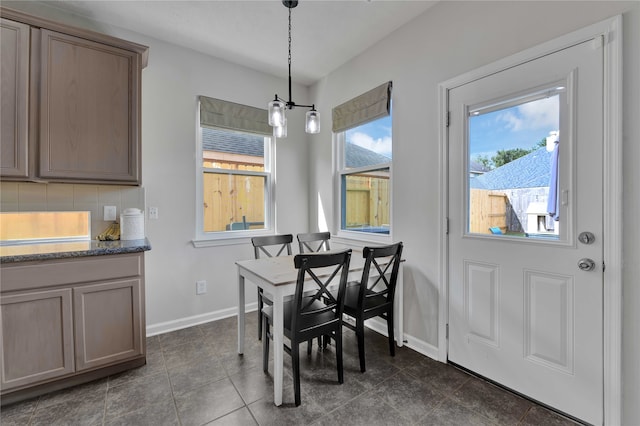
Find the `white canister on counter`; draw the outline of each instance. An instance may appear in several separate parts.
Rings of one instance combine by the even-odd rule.
[[[126,208],[120,216],[120,240],[136,240],[145,238],[144,225],[144,216],[142,210],[135,208]]]

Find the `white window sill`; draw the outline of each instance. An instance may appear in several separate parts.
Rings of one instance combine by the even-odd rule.
[[[222,232],[215,236],[197,237],[191,241],[193,246],[197,248],[224,246],[248,244],[251,244],[251,238],[258,236],[273,235],[273,232],[268,230],[257,230],[249,232],[241,231]]]
[[[392,235],[355,232],[343,231],[339,231],[336,236],[332,236],[331,241],[342,244],[359,247],[364,247],[371,244],[384,245],[388,245],[393,243]]]

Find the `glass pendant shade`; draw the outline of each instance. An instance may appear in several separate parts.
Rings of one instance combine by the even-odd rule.
[[[310,134],[316,134],[320,132],[320,114],[314,108],[306,113],[306,120],[305,131]]]
[[[273,127],[273,134],[275,138],[286,138],[287,136],[287,126],[286,117],[284,120],[284,125],[280,126],[277,126]]]
[[[285,103],[277,99],[272,100],[274,101],[269,102],[268,107],[268,122],[270,126],[277,127],[283,127],[286,121],[285,114]]]

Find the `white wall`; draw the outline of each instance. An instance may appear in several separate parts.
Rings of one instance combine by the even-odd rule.
[[[406,262],[404,272],[405,331],[412,337],[433,347],[438,345],[439,229],[439,194],[438,83],[598,21],[626,11],[624,18],[624,130],[624,264],[623,397],[624,425],[640,425],[640,326],[640,291],[638,287],[640,242],[640,194],[638,189],[640,156],[639,101],[640,2],[467,2],[447,1],[438,4],[367,51],[328,75],[312,88],[312,97],[324,116],[329,116],[331,108],[388,80],[393,80],[393,126],[394,148],[393,191],[393,240],[404,241]],[[310,195],[320,194],[330,222],[329,229],[334,230],[331,170],[331,132],[326,126],[321,133],[312,137],[310,172]],[[318,205],[313,197],[310,201],[310,227],[317,227]]]
[[[191,243],[195,230],[196,203],[195,184],[196,99],[199,94],[263,108],[276,92],[283,93],[287,90],[286,81],[278,79],[165,43],[150,39],[140,41],[150,46],[149,66],[143,72],[143,183],[146,188],[147,206],[159,207],[159,221],[147,221],[147,234],[153,248],[146,256],[147,320],[149,332],[153,333],[214,318],[220,314],[232,314],[237,303],[237,277],[234,261],[254,257],[250,242],[245,239],[244,244],[202,248],[194,248]],[[299,194],[306,194],[308,150],[304,129],[304,111],[296,111],[289,118],[289,137],[276,143],[277,197],[277,228],[279,232],[295,233],[307,231],[307,199]],[[209,289],[207,295],[195,296],[195,281],[207,279]],[[308,91],[304,88],[294,87],[295,94],[304,102]],[[249,301],[255,300],[255,291],[247,291]]]

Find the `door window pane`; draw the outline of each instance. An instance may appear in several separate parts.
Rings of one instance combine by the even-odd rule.
[[[468,218],[467,229],[469,233],[558,239],[560,224],[557,202],[558,160],[560,141],[560,112],[559,103],[561,87],[543,97],[538,95],[506,101],[489,107],[470,110],[468,121],[468,199]]]

